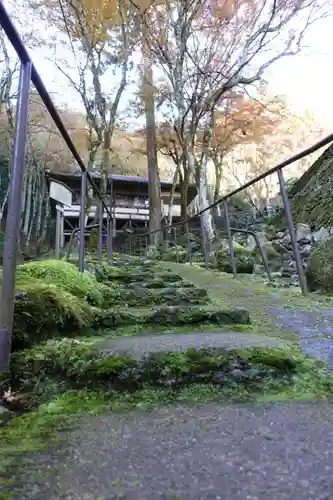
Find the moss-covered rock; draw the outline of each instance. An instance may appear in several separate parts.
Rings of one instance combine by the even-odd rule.
[[[188,254],[188,250],[179,245],[170,248],[162,254],[162,260],[169,262],[173,262],[184,263],[188,260],[189,256]]]
[[[26,278],[38,279],[48,284],[52,284],[61,289],[75,296],[83,299],[95,306],[101,306],[103,301],[103,294],[95,278],[89,274],[79,272],[76,266],[68,262],[57,260],[45,260],[29,262],[17,267],[17,278],[18,284],[26,282]]]
[[[13,334],[13,350],[18,349],[36,342],[42,341],[62,332],[66,332],[72,335],[78,334],[78,332],[92,325],[94,321],[95,311],[87,302],[65,291],[55,284],[45,283],[37,279],[34,283],[30,282],[25,285],[19,285],[19,290],[15,293]]]
[[[51,385],[53,380],[63,380],[63,388],[95,388],[111,390],[137,390],[145,386],[180,386],[200,382],[220,385],[231,383],[256,384],[266,378],[275,383],[292,384],[294,374],[309,369],[309,359],[299,351],[288,348],[258,348],[226,350],[221,348],[209,349],[190,349],[180,352],[171,352],[155,353],[143,358],[138,359],[129,355],[116,355],[107,351],[100,352],[97,345],[93,345],[89,340],[81,339],[77,341],[64,339],[50,341],[33,349],[29,349],[13,355],[11,370],[13,385],[18,384],[24,374],[27,387],[34,388],[37,376]]]
[[[333,293],[333,238],[330,238],[325,241],[318,242],[315,246],[310,256],[309,262],[306,271],[306,276],[309,288],[311,291],[320,290],[329,293]]]
[[[177,306],[175,307],[162,307],[149,315],[146,320],[147,323],[169,325],[197,324],[202,323],[222,325],[231,324],[250,324],[250,317],[249,312],[244,309],[226,310],[225,311],[221,310],[208,309],[196,306],[186,307]]]
[[[141,291],[141,287],[138,286],[130,290],[127,289],[120,294],[118,301],[125,303],[130,306],[134,307],[149,306],[153,306],[161,304],[173,306],[178,305],[204,304],[210,301],[208,294],[206,289],[194,288],[175,288],[171,287],[159,289],[152,291],[147,290],[143,295]]]
[[[154,279],[154,277],[151,281],[140,283],[140,288],[151,289],[162,289],[166,287],[169,287],[174,289],[179,288],[195,288],[195,284],[188,282],[184,280],[182,281],[178,281],[166,282],[159,279]],[[128,290],[129,288],[133,288],[137,289],[138,285],[137,283],[129,283],[127,286]]]
[[[241,247],[239,244],[238,249],[235,253],[236,263],[236,268],[238,273],[252,274],[254,269],[255,260],[249,251],[246,248],[243,252],[239,247]],[[232,273],[232,268],[230,258],[227,249],[223,248],[216,251],[212,259],[212,263],[214,267],[223,272]]]
[[[214,324],[218,325],[239,324],[250,324],[250,316],[248,311],[244,309],[230,309],[223,310],[210,307],[204,307],[196,305],[188,305],[166,306],[165,305],[150,311],[147,310],[134,313],[120,309],[99,310],[95,316],[95,323],[96,327],[105,328],[115,328],[120,326],[139,325],[169,325],[178,326],[189,324]]]

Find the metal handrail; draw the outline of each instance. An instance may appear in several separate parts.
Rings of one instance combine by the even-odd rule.
[[[273,174],[277,173],[285,212],[288,224],[289,231],[300,284],[303,294],[308,292],[306,279],[300,254],[296,238],[296,234],[287,190],[284,179],[283,173],[283,169],[288,166],[327,145],[333,141],[333,133],[327,136],[313,145],[292,156],[251,180],[223,196],[213,203],[196,213],[170,225],[164,227],[153,231],[149,231],[139,236],[149,237],[154,234],[159,233],[163,234],[163,232],[181,226],[185,225],[199,217],[202,225],[202,218],[203,214],[217,206],[223,203],[229,244],[229,252],[234,276],[236,275],[235,266],[235,262],[233,258],[232,243],[232,232],[236,232],[236,230],[231,230],[229,223],[228,206],[228,200],[260,181]],[[205,242],[203,239],[203,245],[205,262],[208,266],[208,255]],[[255,238],[257,243],[256,233],[252,233]],[[258,247],[263,259],[263,254]],[[238,229],[237,232],[244,232]]]
[[[274,167],[263,173],[223,196],[208,206],[198,212],[180,221],[179,221],[160,229],[145,233],[147,235],[158,233],[162,231],[186,224],[202,215],[212,209],[252,186],[253,185],[271,175],[280,171],[284,168],[314,152],[315,152],[333,141],[333,133],[332,133],[316,143],[312,146],[303,150],[295,155],[278,164]]]
[[[30,86],[32,82],[40,96],[64,140],[81,170],[81,193],[80,226],[80,247],[79,268],[83,272],[84,250],[84,233],[83,229],[85,225],[86,184],[87,178],[94,193],[100,200],[98,256],[102,259],[102,246],[103,214],[105,209],[108,217],[108,258],[112,258],[112,238],[111,234],[112,222],[112,206],[108,207],[94,180],[88,171],[83,160],[77,150],[37,71],[19,34],[11,20],[1,0],[0,1],[0,24],[21,61],[16,113],[15,134],[12,155],[11,175],[9,188],[8,205],[4,242],[3,259],[3,267],[0,303],[0,373],[9,369],[13,323],[16,273],[22,199],[22,186],[24,174]]]
[[[74,239],[74,238],[81,230],[81,228],[79,227],[72,230],[69,241],[66,256],[66,261],[68,261],[70,257],[72,246]],[[85,234],[86,229],[87,230],[91,230],[92,229],[99,228],[99,222],[98,224],[94,224],[85,226],[83,230]],[[107,235],[107,230],[106,233]]]

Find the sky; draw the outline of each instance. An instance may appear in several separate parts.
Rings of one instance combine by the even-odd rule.
[[[333,94],[330,83],[333,79],[333,48],[331,43],[333,28],[333,14],[332,17],[319,21],[309,30],[306,40],[307,48],[299,55],[283,59],[275,63],[264,76],[268,82],[270,93],[284,95],[292,109],[297,113],[302,113],[306,110],[311,110],[324,127],[333,133]],[[65,104],[76,109],[80,109],[80,102],[75,92],[68,86],[66,81],[48,58],[48,54],[43,46],[30,51],[34,63],[43,80],[48,91],[55,97],[59,104]],[[129,88],[127,95],[132,93],[133,89]],[[11,5],[5,2],[9,11]]]

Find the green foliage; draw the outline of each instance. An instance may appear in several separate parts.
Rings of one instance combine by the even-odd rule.
[[[103,283],[99,283],[99,289],[102,294],[102,308],[109,308],[116,304],[118,304],[122,299],[121,289],[116,285],[111,282],[107,285]]]
[[[13,334],[13,348],[17,349],[27,345],[44,340],[48,337],[52,337],[57,333],[63,331],[69,332],[74,335],[75,333],[92,325],[94,319],[95,313],[92,307],[83,300],[65,291],[56,285],[49,283],[45,283],[40,280],[29,278],[25,284],[19,283],[18,290],[15,296]]]
[[[101,306],[103,299],[102,293],[94,277],[86,273],[80,273],[74,265],[64,261],[54,260],[46,260],[44,261],[33,261],[19,266],[17,272],[18,280],[27,276],[33,278],[42,279],[44,283],[48,283],[53,284],[65,291],[70,293],[75,296],[83,299],[95,306]]]

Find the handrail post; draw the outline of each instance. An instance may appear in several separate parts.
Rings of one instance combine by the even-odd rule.
[[[108,218],[107,239],[107,257],[108,261],[112,261],[113,251],[113,214],[112,216],[113,208],[113,180],[111,176],[110,183],[110,201],[109,205],[110,213],[111,214]]]
[[[224,209],[225,221],[227,233],[228,240],[229,254],[233,275],[234,278],[238,277],[237,276],[236,261],[234,252],[233,247],[233,242],[229,219],[228,204],[227,200],[225,200],[224,203]]]
[[[103,237],[103,220],[104,210],[103,201],[101,200],[98,207],[99,211],[99,217],[98,236],[98,249],[97,247],[98,261],[100,262],[102,261],[102,257]]]
[[[12,166],[9,193],[6,225],[4,239],[3,264],[3,270],[0,303],[0,372],[6,372],[9,368],[11,347],[14,307],[16,271],[18,253],[19,247],[20,224],[22,197],[22,182],[24,174],[26,147],[26,138],[28,118],[29,100],[29,93],[31,77],[32,63],[30,62],[21,63],[18,98],[16,113],[15,137],[12,154]]]
[[[174,239],[176,250],[176,262],[179,263],[178,249],[177,240],[177,227],[174,227]]]
[[[87,176],[84,170],[81,177],[81,188],[80,211],[80,218],[79,225],[80,229],[79,242],[79,271],[82,272],[84,271],[85,245],[85,230],[86,208],[86,202],[87,180]]]
[[[299,279],[300,286],[303,294],[307,295],[308,292],[306,279],[298,246],[296,236],[290,204],[287,191],[285,185],[283,173],[281,169],[278,169],[277,172],[280,186],[281,194],[287,219],[291,241]]]
[[[202,243],[202,247],[204,258],[206,268],[210,267],[209,266],[209,261],[207,245],[207,238],[204,220],[204,215],[202,214],[200,214],[200,223],[201,233]]]
[[[188,256],[190,265],[192,266],[192,251],[190,237],[189,229],[187,232],[187,236],[188,252]]]

